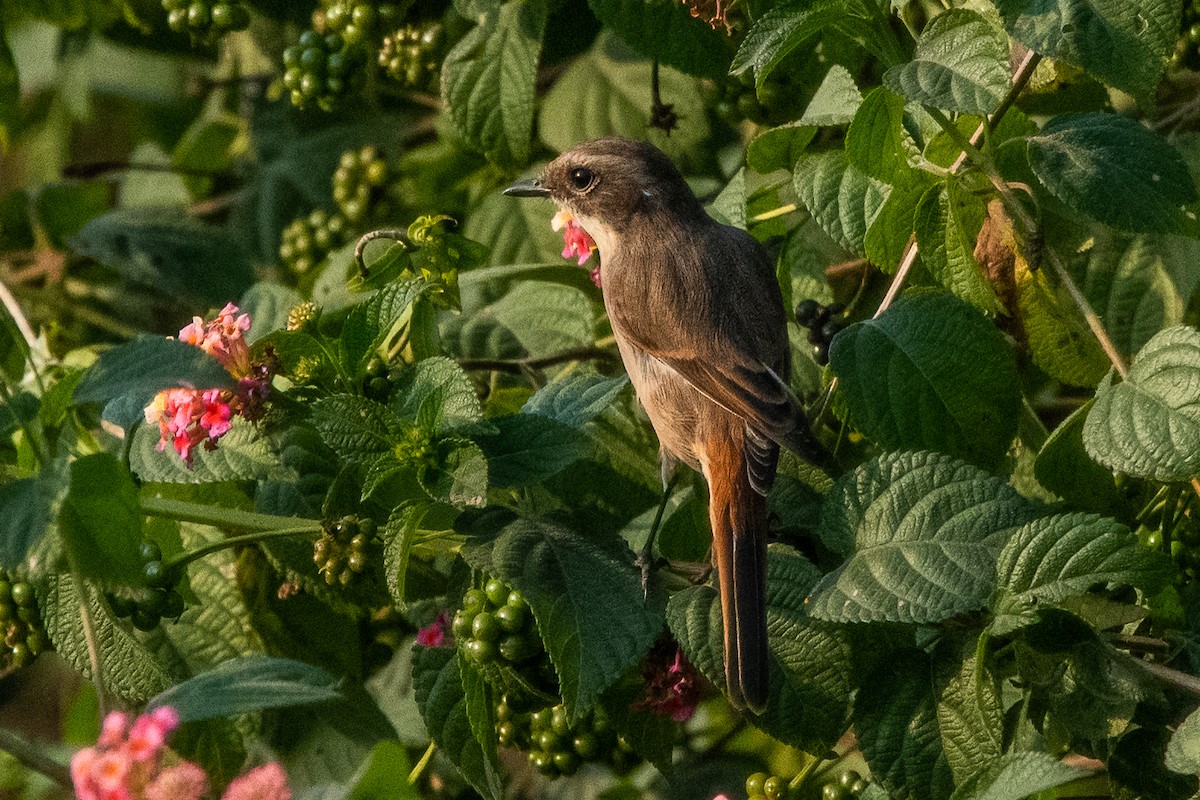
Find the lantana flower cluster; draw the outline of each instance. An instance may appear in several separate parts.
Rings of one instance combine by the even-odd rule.
[[[647,654],[642,663],[644,686],[643,697],[635,703],[633,707],[646,709],[662,716],[667,716],[676,722],[685,722],[691,718],[698,704],[703,697],[706,685],[696,668],[687,660],[678,644],[668,637],[662,636]]]
[[[580,267],[584,266],[597,248],[596,243],[569,212],[560,210],[552,217],[551,226],[554,231],[563,231],[564,247],[562,254],[563,259],[576,259]],[[599,287],[601,283],[599,266],[591,268],[590,277],[594,284]]]
[[[179,716],[172,707],[162,706],[131,721],[128,715],[117,710],[105,716],[100,736],[95,746],[85,748],[76,753],[71,762],[71,775],[77,800],[200,800],[209,796],[209,781],[205,770],[196,763],[175,757],[166,750],[166,740],[179,724]],[[291,796],[283,769],[273,762],[249,771],[232,781],[221,796],[222,800],[290,800]]]
[[[241,416],[251,420],[259,418],[269,389],[272,370],[265,364],[252,364],[245,334],[251,327],[250,317],[230,302],[207,324],[198,316],[180,331],[178,340],[197,346],[216,359],[238,382],[236,390],[174,388],[159,392],[144,411],[147,423],[158,425],[160,431],[159,452],[170,444],[190,468],[196,447],[201,445],[207,450],[215,450],[218,440],[231,429],[233,416]]]

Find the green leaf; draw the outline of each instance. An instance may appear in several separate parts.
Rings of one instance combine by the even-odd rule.
[[[795,188],[802,202],[825,232],[846,250],[865,256],[864,237],[878,215],[891,188],[866,176],[848,163],[844,154],[838,150],[805,157],[797,164],[794,175]]]
[[[233,389],[237,385],[229,372],[214,358],[195,346],[177,340],[148,336],[104,352],[75,388],[74,397],[76,403],[106,402],[127,395],[132,396],[134,404],[144,406],[162,389],[179,387],[201,389],[214,388]]]
[[[469,708],[472,699],[477,699],[482,679],[475,670],[462,659],[456,658],[456,648],[419,648],[415,648],[413,662],[413,685],[420,712],[430,736],[468,782],[488,800],[500,800],[502,793],[496,749],[482,746],[474,732]]]
[[[847,161],[865,175],[888,184],[906,183],[912,170],[909,164],[919,156],[919,151],[903,125],[904,99],[882,87],[878,87],[867,95],[855,114],[846,135],[845,152]]]
[[[418,788],[408,782],[411,766],[407,752],[399,741],[383,740],[375,746],[368,761],[364,763],[345,800],[419,800]]]
[[[248,254],[228,229],[200,222],[176,210],[154,207],[119,209],[103,214],[84,225],[70,242],[77,254],[93,258],[111,267],[132,281],[151,287],[171,296],[182,295],[210,305],[221,306],[249,288],[253,278],[253,266]]]
[[[359,373],[398,324],[406,315],[416,299],[429,290],[429,284],[419,278],[389,285],[375,292],[366,300],[353,307],[347,316],[341,334],[341,340],[346,351],[348,365],[353,372]]]
[[[1045,753],[1037,752],[1012,752],[997,757],[988,763],[982,765],[982,771],[959,786],[950,800],[1024,800],[1046,790],[1069,783],[1092,774],[1089,770],[1066,764]]]
[[[252,344],[271,332],[285,329],[289,312],[304,299],[296,290],[278,284],[262,282],[252,285],[242,296],[238,304],[242,311],[250,316],[252,323],[251,330],[245,334],[247,342]]]
[[[613,378],[592,374],[568,374],[552,381],[540,389],[526,402],[521,412],[552,419],[564,425],[577,428],[581,427],[609,406],[618,393],[628,384],[628,378],[624,376]]]
[[[709,137],[708,117],[696,80],[672,69],[659,68],[660,94],[683,123],[669,133],[649,125],[653,98],[649,90],[652,60],[637,57],[615,36],[602,31],[591,50],[574,60],[546,95],[539,116],[539,136],[546,145],[557,151],[565,151],[586,140],[613,135],[648,141],[676,160],[695,154]],[[670,0],[650,0],[649,5]],[[659,41],[668,41],[658,32]],[[619,0],[626,3],[638,0]]]
[[[1008,44],[1004,35],[978,13],[963,9],[952,9],[934,18],[920,35],[912,61],[890,68],[884,75],[884,85],[905,98],[923,105],[953,111],[986,115],[995,111],[1009,86]]]
[[[715,685],[724,689],[723,625],[719,598],[716,589],[708,585],[689,587],[671,595],[667,609],[667,622],[672,635],[676,638],[688,660]]]
[[[490,419],[496,429],[496,434],[478,437],[477,441],[487,457],[491,485],[499,487],[516,487],[539,483],[555,475],[588,453],[587,441],[579,431],[548,418],[527,414],[520,414]]]
[[[1085,592],[1093,585],[1132,586],[1153,595],[1171,579],[1174,570],[1166,557],[1143,546],[1128,528],[1112,519],[1081,513],[1070,513],[1044,517],[1030,521],[1013,534],[999,555],[996,568],[999,587],[1020,602],[1027,598],[1054,603]]]
[[[252,424],[239,417],[234,417],[230,431],[219,439],[217,448],[211,451],[198,447],[192,450],[193,460],[191,468],[168,446],[159,450],[160,432],[157,427],[139,426],[133,433],[129,454],[130,468],[141,480],[159,483],[182,483],[195,484],[235,480],[284,479],[288,474],[266,437]]]
[[[978,645],[987,643],[985,638],[981,643],[978,639],[963,647],[963,660],[938,658],[937,667],[949,667],[948,674],[938,676],[939,690],[936,711],[943,749],[958,784],[979,772],[983,764],[1001,755],[1003,751],[1004,713],[999,691],[986,666],[986,660],[980,660]]]
[[[752,68],[756,79],[756,87],[761,85],[788,56],[807,41],[815,37],[847,16],[847,11],[839,4],[823,0],[804,7],[787,3],[774,7],[757,19],[741,44],[730,67],[730,74],[740,74]]]
[[[1077,409],[1050,434],[1037,455],[1034,465],[1034,473],[1037,480],[1043,487],[1057,494],[1073,506],[1085,511],[1104,513],[1112,512],[1121,501],[1112,471],[1101,466],[1087,455],[1083,441],[1083,428],[1094,401],[1090,400]]]
[[[1175,772],[1190,775],[1200,775],[1200,711],[1194,711],[1178,726],[1168,742],[1165,764],[1167,768]]]
[[[833,338],[829,364],[839,379],[852,422],[864,433],[887,449],[933,449],[985,466],[997,465],[1006,454],[1016,431],[1021,398],[1014,356],[1003,337],[983,314],[955,297],[936,291],[912,292],[878,318],[850,326]]]
[[[1147,100],[1158,85],[1159,79],[1174,48],[1179,29],[1179,4],[1170,2],[1129,3],[1119,0],[998,0],[996,5],[1010,34],[1027,47],[1043,55],[1066,61],[1082,68],[1112,86]]]
[[[1017,300],[1034,363],[1054,378],[1075,386],[1092,387],[1104,376],[1110,364],[1083,316],[1065,288],[1052,284],[1047,270],[1031,270],[1019,253],[1016,264]]]
[[[226,661],[213,669],[195,676],[160,693],[149,701],[147,709],[170,705],[178,714],[182,723],[240,714],[272,708],[279,708],[330,701],[341,697],[337,681],[321,668],[295,660],[256,655]]]
[[[686,5],[672,0],[589,0],[588,5],[599,20],[641,55],[698,77],[719,78],[726,72],[732,53],[728,37],[692,15]]]
[[[111,454],[102,452],[78,458],[70,464],[70,486],[59,513],[59,526],[73,565],[81,575],[109,585],[142,585],[138,547],[141,540],[142,518],[135,485],[127,469]]]
[[[482,411],[478,396],[469,377],[453,360],[441,356],[424,359],[407,368],[393,386],[390,407],[400,417],[416,422],[432,433],[443,434],[471,427],[482,420]]]
[[[748,144],[746,154],[746,163],[752,169],[761,174],[780,169],[792,170],[817,132],[817,128],[813,125],[797,123],[793,122],[766,130]]]
[[[534,109],[536,72],[547,15],[545,3],[511,0],[487,15],[456,44],[443,60],[441,94],[456,127],[468,144],[502,166],[521,166],[529,161]]]
[[[985,208],[982,200],[966,191],[955,181],[949,180],[944,184],[930,188],[923,196],[915,212],[914,228],[924,265],[947,290],[987,313],[1000,314],[1004,309],[974,256],[975,244],[985,216]]]
[[[70,181],[45,185],[37,192],[34,202],[34,208],[38,222],[52,246],[62,249],[66,247],[68,239],[74,236],[90,221],[108,212],[111,207],[110,188],[107,183]]]
[[[0,253],[33,249],[36,244],[35,234],[32,227],[30,198],[28,192],[21,190],[12,190],[0,195]]]
[[[574,720],[593,706],[599,695],[642,657],[663,627],[663,596],[653,591],[645,601],[632,555],[622,539],[586,537],[553,522],[518,518],[496,534],[473,537],[463,544],[462,555],[472,567],[496,576],[518,589],[529,603],[558,676],[564,703]]]
[[[463,230],[464,234],[474,240],[487,242],[491,247],[491,256],[488,263],[507,270],[526,269],[530,274],[516,274],[511,277],[517,279],[526,277],[547,279],[547,271],[575,276],[589,283],[586,270],[579,269],[562,258],[563,238],[550,227],[554,208],[548,203],[520,201],[497,192],[483,197],[478,207],[467,217]],[[472,311],[478,308],[478,300],[471,304],[472,289],[478,298],[478,290],[475,286],[495,270],[478,270],[461,275],[460,282],[464,296],[464,311]]]
[[[460,507],[484,506],[488,487],[488,460],[479,446],[469,440],[457,439],[446,439],[438,443],[437,465],[426,470],[420,476],[421,485],[435,499]]]
[[[100,663],[104,668],[103,680],[105,688],[132,703],[140,703],[172,686],[184,677],[170,670],[154,656],[126,625],[115,622],[100,599],[98,590],[93,586],[86,586],[86,612],[90,615]],[[48,635],[58,655],[73,668],[90,679],[92,675],[91,662],[81,611],[84,601],[73,578],[66,574],[54,574],[49,576],[45,584],[35,584]]]
[[[864,464],[837,481],[826,497],[821,516],[821,539],[836,552],[851,554],[846,561],[822,579],[809,596],[808,611],[816,618],[840,622],[885,621],[929,623],[983,607],[995,586],[995,557],[1009,535],[1033,516],[1032,506],[1002,480],[944,455],[929,453],[902,453],[882,456]]]
[[[1200,473],[1200,395],[1196,391],[1200,365],[1200,331],[1180,325],[1160,332],[1140,351],[1124,382],[1114,383],[1113,373],[1106,376],[1097,389],[1095,403],[1084,424],[1083,441],[1089,455],[1107,467],[1128,474],[1163,481],[1185,481]]]
[[[863,98],[849,70],[839,64],[833,64],[823,79],[798,122],[800,125],[829,126],[848,124],[853,118],[862,102]]]
[[[21,478],[0,485],[0,508],[4,509],[0,517],[0,567],[11,572],[19,568],[24,562],[29,551],[43,539],[50,527],[54,507],[62,499],[58,496],[62,489],[55,483],[53,470],[47,469],[37,477]]]
[[[363,460],[370,456],[390,453],[403,431],[403,426],[390,409],[373,401],[355,395],[343,394],[319,399],[312,404],[312,420],[324,443],[344,459],[355,461]]]
[[[512,331],[531,356],[544,356],[573,348],[593,345],[595,322],[592,303],[581,291],[564,286],[530,281],[520,284],[490,307],[494,318]]]
[[[947,800],[953,790],[953,778],[941,742],[932,683],[930,657],[920,650],[902,650],[892,654],[881,668],[862,682],[854,708],[854,726],[858,734],[858,743],[870,767],[873,779],[881,784],[895,800]]]
[[[1040,181],[1059,200],[1076,211],[1123,230],[1151,233],[1178,233],[1196,231],[1196,214],[1183,206],[1197,200],[1195,186],[1183,160],[1173,146],[1138,122],[1111,112],[1056,116],[1028,141],[1029,164]]]
[[[19,124],[21,108],[20,99],[20,79],[12,52],[8,45],[5,25],[0,21],[0,153],[7,151]]]
[[[865,254],[869,262],[886,273],[892,274],[899,266],[915,228],[914,220],[918,206],[928,187],[927,180],[919,180],[892,187],[885,201],[866,232],[864,243]]]
[[[389,593],[397,607],[404,608],[407,604],[406,590],[409,561],[421,522],[428,510],[427,506],[419,504],[411,504],[395,509],[380,534],[384,544],[384,557],[385,577]]]

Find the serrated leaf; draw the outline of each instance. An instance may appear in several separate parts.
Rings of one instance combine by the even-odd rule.
[[[393,329],[408,312],[413,303],[431,287],[422,279],[414,279],[382,287],[364,301],[353,307],[347,316],[340,337],[347,354],[347,367],[356,373],[362,370],[377,348],[386,340]]]
[[[1010,34],[1027,47],[1041,54],[1066,61],[1081,67],[1110,85],[1146,99],[1152,94],[1174,48],[1179,29],[1179,4],[1160,0],[1142,3],[1130,3],[1118,0],[999,0],[996,5]]]
[[[468,710],[467,688],[462,671],[463,667],[474,672],[472,668],[456,656],[456,648],[415,648],[413,662],[413,683],[418,706],[430,736],[473,787],[489,800],[501,800],[502,791],[495,748],[487,749],[475,738]],[[478,690],[479,677],[475,675],[468,678],[472,689]]]
[[[850,165],[841,151],[832,151],[804,157],[797,165],[794,174],[795,187],[802,202],[823,230],[841,246],[854,253],[865,255],[864,238],[881,209],[890,191],[890,187],[866,176]]]
[[[453,48],[444,58],[441,75],[441,94],[457,130],[470,145],[501,165],[510,167],[524,165],[529,160],[534,108],[536,74],[548,9],[544,3],[512,0],[485,15]]]
[[[1084,425],[1083,441],[1089,455],[1105,466],[1121,472],[1162,481],[1185,481],[1200,473],[1200,394],[1196,391],[1200,376],[1200,331],[1180,325],[1160,332],[1141,350],[1123,383],[1114,383],[1113,373],[1106,376],[1097,389],[1095,403]]]
[[[854,723],[859,745],[870,767],[873,780],[883,785],[894,800],[947,800],[953,790],[953,777],[942,747],[936,715],[936,699],[933,692],[930,657],[920,650],[902,650],[890,655],[887,664],[863,681],[854,707]]]
[[[1013,752],[999,756],[994,760],[983,765],[980,773],[961,784],[952,796],[950,800],[1024,800],[1041,792],[1087,776],[1093,773],[1080,767],[1066,764],[1045,753],[1035,752]]]
[[[541,482],[557,474],[571,464],[588,454],[587,440],[581,432],[550,419],[529,414],[519,414],[490,419],[496,429],[496,434],[478,437],[477,441],[487,458],[491,485],[502,487],[524,486]]]
[[[817,132],[817,126],[793,122],[766,130],[751,141],[746,149],[746,164],[753,170],[761,174],[780,169],[792,170]]]
[[[252,344],[270,332],[285,329],[290,310],[305,298],[292,288],[272,283],[256,283],[242,295],[239,304],[242,311],[250,316],[253,327],[245,334],[247,342]]]
[[[460,507],[478,507],[484,505],[488,487],[488,461],[482,449],[470,440],[448,439],[438,443],[437,466],[426,469],[420,476],[421,485],[434,499]]]
[[[939,678],[936,712],[944,753],[958,785],[979,772],[982,766],[1003,753],[1004,712],[999,692],[986,667],[986,661],[980,661],[977,643],[973,642],[963,649],[964,658],[957,665],[939,660],[938,667],[950,666],[949,673]]]
[[[74,397],[75,403],[104,402],[127,395],[133,395],[135,403],[145,406],[159,390],[176,387],[200,389],[216,388],[233,389],[237,385],[231,375],[212,357],[199,348],[177,340],[148,336],[104,352],[76,387]]]
[[[345,460],[359,461],[374,456],[391,453],[404,428],[393,412],[385,406],[357,395],[341,394],[319,399],[312,404],[312,421],[323,442]]]
[[[417,536],[417,531],[429,507],[422,504],[411,504],[395,509],[381,532],[384,545],[384,557],[385,577],[389,593],[397,607],[403,608],[407,605],[406,590],[409,559]]]
[[[523,406],[521,413],[552,419],[570,427],[581,427],[607,408],[615,397],[628,383],[628,378],[624,376],[613,378],[592,374],[568,374],[552,381],[537,391]]]
[[[1076,211],[1123,230],[1150,233],[1179,233],[1197,231],[1196,214],[1185,207],[1197,199],[1195,186],[1183,160],[1172,145],[1137,121],[1113,113],[1088,113],[1058,116],[1049,121],[1037,135],[1029,138],[1027,152],[1030,166],[1043,185],[1059,200]]]
[[[1083,510],[1098,513],[1112,512],[1120,500],[1112,471],[1101,466],[1088,456],[1084,447],[1082,435],[1085,422],[1094,401],[1090,400],[1065,419],[1050,435],[1037,455],[1034,465],[1034,473],[1037,480],[1043,487],[1057,494],[1072,505]]]
[[[393,386],[390,406],[399,416],[417,423],[432,433],[443,434],[470,427],[482,420],[482,409],[477,395],[469,377],[453,360],[441,356],[424,359],[407,368]]]
[[[98,590],[90,585],[87,590],[87,612],[91,618],[99,659],[104,668],[103,681],[106,689],[133,703],[140,703],[168,688],[184,677],[171,671],[156,659],[128,627],[114,621],[100,600]],[[79,672],[90,677],[92,673],[87,641],[81,614],[82,597],[71,575],[56,574],[48,577],[45,585],[37,584],[39,606],[42,610],[47,633],[58,655]]]
[[[987,313],[1000,314],[1004,309],[974,256],[975,244],[985,216],[985,208],[982,200],[967,192],[954,180],[927,190],[915,212],[914,227],[923,263],[938,281],[952,293]]]
[[[1047,270],[1032,270],[1019,255],[1016,264],[1017,301],[1034,363],[1052,377],[1075,386],[1092,387],[1103,377],[1110,364],[1083,316],[1066,291],[1053,285]]]
[[[903,125],[904,99],[881,86],[868,93],[856,113],[846,133],[845,152],[847,161],[865,175],[891,185],[909,182],[910,162],[919,156],[919,151]]]
[[[47,469],[37,477],[21,478],[0,485],[0,508],[4,509],[0,517],[0,567],[11,572],[19,568],[24,562],[29,551],[40,542],[49,530],[55,507],[61,500],[63,488],[55,478],[53,470]]]
[[[830,126],[848,124],[853,118],[862,102],[862,96],[849,70],[839,64],[834,64],[830,68],[798,121],[799,125]]]
[[[169,446],[159,450],[160,430],[140,425],[134,432],[129,452],[130,469],[142,480],[159,483],[185,483],[194,484],[236,480],[284,479],[289,473],[279,461],[268,440],[255,425],[235,416],[230,431],[219,439],[217,449],[194,448],[191,469]]]
[[[156,289],[170,296],[183,295],[211,305],[222,305],[249,288],[253,278],[253,266],[248,255],[228,229],[200,222],[176,211],[154,207],[119,209],[105,213],[85,224],[71,240],[72,250],[109,266],[131,280]]]
[[[322,668],[294,660],[255,655],[228,660],[211,670],[195,676],[160,693],[150,700],[146,707],[172,706],[183,722],[203,720],[272,708],[280,708],[328,701],[341,697],[337,681]]]
[[[865,234],[864,245],[866,257],[871,264],[890,275],[896,271],[914,234],[914,221],[918,205],[928,187],[927,182],[915,180],[892,188],[881,208]]]
[[[592,707],[599,695],[644,654],[663,627],[663,601],[661,593],[653,591],[645,601],[632,555],[623,540],[588,538],[550,521],[517,519],[496,534],[471,538],[462,547],[463,558],[473,567],[496,576],[520,590],[529,603],[559,679],[563,702],[574,719]]]
[[[912,61],[891,68],[884,75],[884,85],[911,101],[941,109],[984,115],[994,112],[1009,86],[1008,45],[1004,36],[975,11],[953,8],[934,18],[920,35]]]
[[[813,617],[841,622],[886,621],[929,623],[983,607],[995,586],[995,556],[1009,535],[1033,516],[1032,506],[1002,480],[949,457],[932,453],[902,453],[882,456],[864,464],[835,483],[825,499],[821,520],[821,539],[836,552],[851,553],[843,564],[823,578],[811,593],[808,606]]]
[[[498,321],[511,330],[531,356],[544,356],[564,350],[593,344],[595,323],[592,302],[579,290],[564,286],[528,281],[519,285],[490,307],[490,313]]]
[[[724,75],[732,55],[728,37],[691,14],[687,6],[672,0],[589,0],[588,5],[599,20],[641,55],[698,77],[719,78]]]
[[[1013,534],[998,557],[996,569],[998,586],[1007,593],[1054,603],[1083,592],[1097,583],[1135,587],[1152,594],[1165,585],[1174,571],[1166,557],[1143,546],[1128,528],[1112,519],[1081,513],[1071,513],[1044,517],[1030,521]]]
[[[1004,457],[1016,432],[1021,397],[1013,353],[991,322],[964,301],[939,291],[913,292],[876,319],[852,325],[834,337],[830,351],[830,366],[839,379],[852,422],[866,435],[888,449],[934,449],[985,466],[995,465]]]
[[[756,20],[739,47],[730,67],[730,74],[740,74],[752,68],[758,87],[796,49],[845,17],[848,13],[840,4],[824,1],[803,7],[792,4],[783,4],[768,11]]]
[[[126,586],[139,585],[143,582],[139,566],[138,546],[141,540],[142,518],[136,487],[127,469],[111,454],[102,452],[78,458],[70,464],[70,486],[59,512],[59,529],[71,556],[73,566],[82,575],[110,585]]]
[[[1178,726],[1168,742],[1165,765],[1174,772],[1190,775],[1200,775],[1200,711],[1194,711]]]
[[[650,124],[653,97],[646,89],[651,79],[652,60],[638,57],[611,33],[602,32],[590,50],[574,60],[546,95],[539,113],[538,132],[542,141],[552,149],[563,152],[586,140],[613,135],[648,141],[676,160],[693,153],[709,138],[708,118],[696,80],[672,69],[659,68],[660,93],[682,123],[669,134]],[[670,0],[651,0],[648,6]],[[665,42],[660,31],[654,34]]]
[[[689,587],[671,595],[667,608],[667,621],[669,629],[680,645],[688,660],[716,686],[724,688],[723,626],[720,603],[716,589],[708,585]]]

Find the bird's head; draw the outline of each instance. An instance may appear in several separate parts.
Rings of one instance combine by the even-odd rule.
[[[562,154],[548,164],[539,178],[520,182],[503,190],[506,195],[521,197],[549,197],[561,208],[571,213],[595,240],[603,253],[606,249],[606,242],[626,231],[639,219],[647,219],[664,210],[688,218],[705,219],[705,212],[677,169],[666,155],[650,144],[617,137],[608,137],[584,143]]]

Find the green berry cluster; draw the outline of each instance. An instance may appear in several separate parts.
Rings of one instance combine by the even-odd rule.
[[[50,645],[39,613],[32,585],[25,581],[17,579],[6,570],[0,569],[0,624],[4,633],[4,646],[0,653],[0,668],[23,668]]]
[[[352,225],[357,225],[369,217],[382,218],[389,216],[391,209],[389,190],[394,172],[375,146],[367,145],[358,150],[350,150],[343,153],[332,179],[332,194],[340,213]]]
[[[329,252],[347,243],[351,235],[347,220],[339,213],[331,214],[322,210],[315,210],[307,215],[296,219],[282,231],[279,254],[281,262],[292,276],[297,279],[309,273],[328,256]]]
[[[314,27],[324,32],[340,34],[345,42],[352,46],[364,46],[376,44],[381,30],[390,29],[398,23],[402,15],[399,7],[393,4],[376,4],[368,2],[356,2],[352,0],[330,0],[314,13]]]
[[[387,403],[393,384],[400,378],[400,368],[390,369],[387,362],[377,356],[371,358],[366,365],[362,388],[363,396],[376,402]]]
[[[574,774],[584,762],[607,765],[620,774],[627,772],[641,760],[622,736],[616,733],[601,710],[596,709],[574,724],[570,723],[565,706],[560,704],[528,714],[528,734],[515,734],[517,741],[527,742],[526,750],[529,762],[541,773],[550,777],[568,776]],[[504,711],[506,705],[503,701],[497,709],[497,732],[503,744],[514,739],[512,729],[520,725],[513,713]]]
[[[288,90],[292,104],[303,109],[315,107],[327,112],[335,109],[343,98],[357,88],[367,59],[367,52],[364,46],[347,42],[340,33],[321,34],[314,30],[307,30],[300,36],[297,44],[287,48],[283,53],[284,67],[283,85]]]
[[[339,582],[342,586],[348,585],[359,575],[365,572],[378,554],[380,543],[375,539],[376,523],[372,519],[346,515],[331,523],[322,526],[322,535],[315,541],[313,549],[313,559],[328,586]]]
[[[545,650],[529,605],[520,593],[496,578],[487,581],[483,589],[469,589],[464,596],[463,607],[455,613],[452,623],[452,630],[459,645],[470,659],[482,666],[494,664],[522,669],[533,662],[537,657],[546,658]]]
[[[821,800],[856,800],[866,789],[871,783],[854,770],[845,770],[838,775],[836,779],[825,784],[822,788]]]
[[[786,122],[794,114],[795,94],[789,86],[773,75],[760,87],[756,88],[753,74],[749,71],[739,76],[719,83],[706,84],[704,88],[706,102],[722,120],[731,125],[747,121],[762,125],[777,125]]]
[[[139,630],[148,631],[157,627],[163,618],[176,619],[185,611],[185,603],[182,596],[175,587],[180,577],[179,572],[167,569],[163,562],[160,548],[153,541],[143,541],[140,546],[140,556],[143,563],[142,569],[145,586],[141,588],[131,597],[123,595],[108,594],[107,598],[114,615],[120,618],[129,618],[133,626]]]
[[[1200,70],[1200,0],[1188,0],[1184,5],[1181,20],[1180,33],[1174,50],[1169,61],[1169,68],[1185,67],[1194,70]]]
[[[830,344],[833,337],[848,324],[843,315],[844,309],[841,305],[824,306],[812,299],[805,299],[798,304],[795,311],[795,316],[799,325],[808,330],[808,340],[813,346],[814,358],[819,365],[828,365]]]
[[[750,775],[747,779],[745,785],[748,800],[797,800],[802,797],[810,797],[804,785],[792,787],[786,778],[759,772]],[[834,779],[821,786],[820,793],[821,800],[855,800],[870,785],[856,770],[844,770]]]
[[[188,32],[194,42],[210,43],[225,33],[247,28],[250,22],[249,9],[236,0],[216,0],[162,0],[162,6],[168,13],[168,26],[176,32]]]
[[[408,89],[430,91],[436,87],[440,72],[440,65],[443,55],[444,29],[440,22],[433,21],[423,23],[405,25],[384,37],[379,54],[379,63],[385,74]]]

